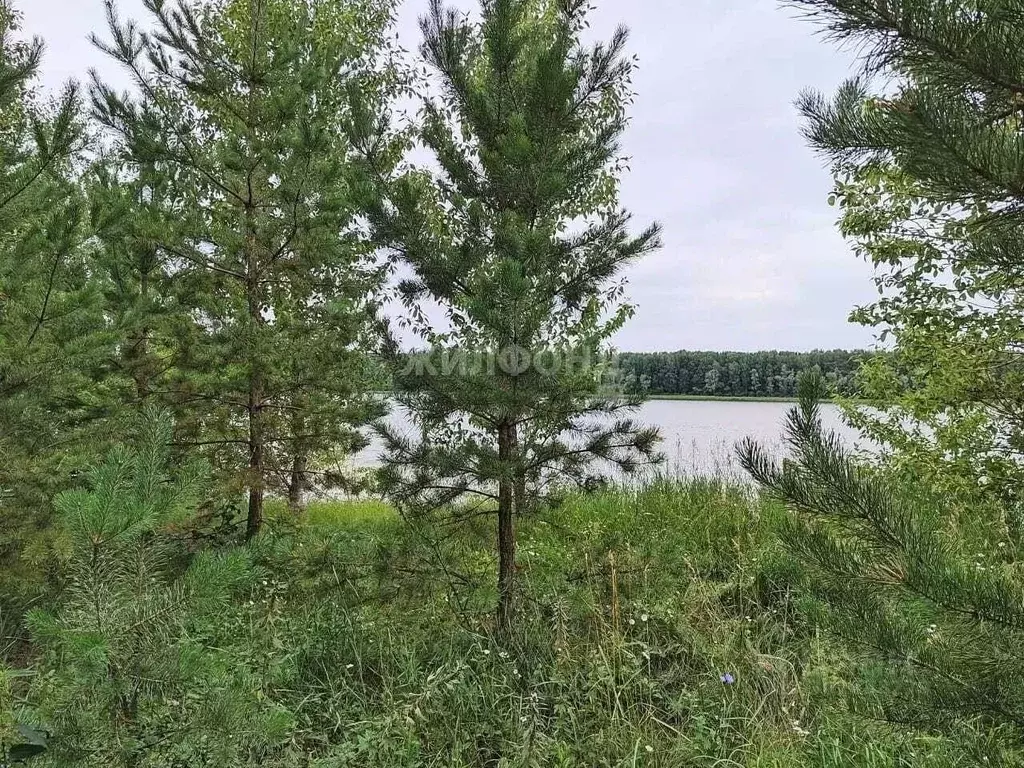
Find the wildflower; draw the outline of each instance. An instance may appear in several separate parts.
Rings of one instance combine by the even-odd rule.
[[[485,656],[490,655],[491,651],[489,649],[485,649],[484,648],[483,653]]]
[[[636,623],[635,619],[631,618],[630,618],[628,623],[631,625],[635,625]]]
[[[654,751],[653,746],[649,745],[647,745],[646,744],[645,749],[648,753],[652,753]]]
[[[648,614],[645,613],[641,615],[641,621],[645,623],[648,622],[649,618]]]
[[[732,685],[735,681],[735,677],[730,673],[727,672],[720,675],[720,680],[723,684],[728,685]]]

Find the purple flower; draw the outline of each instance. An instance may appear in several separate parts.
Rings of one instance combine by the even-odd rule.
[[[723,684],[728,685],[732,685],[735,681],[735,677],[730,673],[724,673],[720,675],[720,680]]]

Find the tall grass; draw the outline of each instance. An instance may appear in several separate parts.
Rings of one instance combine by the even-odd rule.
[[[295,747],[319,766],[890,766],[976,766],[980,748],[969,739],[954,743],[849,713],[857,697],[857,663],[843,648],[818,635],[802,611],[798,569],[780,549],[773,534],[782,510],[757,499],[747,488],[715,480],[659,481],[643,488],[611,490],[575,499],[521,523],[521,612],[513,640],[498,645],[491,639],[494,565],[491,521],[485,518],[404,523],[382,504],[325,503],[311,507],[305,525],[281,526],[259,546],[268,577],[257,596],[259,633],[269,628],[284,652],[275,654],[267,694],[296,714]]]

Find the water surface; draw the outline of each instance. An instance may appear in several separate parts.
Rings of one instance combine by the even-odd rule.
[[[742,479],[743,473],[735,457],[735,444],[749,435],[780,456],[785,455],[786,448],[783,442],[784,420],[793,404],[782,402],[670,400],[650,400],[641,407],[636,415],[637,421],[658,427],[664,440],[660,448],[667,460],[664,471],[681,476],[713,474]],[[852,446],[856,444],[857,433],[843,422],[840,410],[834,405],[826,404],[821,407],[824,426],[837,432]],[[380,444],[376,442],[356,457],[356,465],[370,467],[379,464]],[[396,410],[390,418],[395,427],[413,429],[406,416]]]
[[[786,455],[787,449],[783,441],[785,419],[794,404],[782,402],[650,400],[639,411],[639,419],[659,427],[663,437],[662,451],[666,456],[668,470],[677,475],[724,474],[735,476],[743,474],[735,455],[735,444],[747,437],[753,438],[780,457]],[[856,445],[857,433],[843,421],[840,409],[836,405],[823,404],[822,419],[824,427],[839,433],[850,446]]]

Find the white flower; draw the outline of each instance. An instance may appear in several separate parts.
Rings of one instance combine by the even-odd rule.
[[[641,615],[641,621],[646,623],[649,619],[649,615],[645,613]]]
[[[652,753],[654,751],[653,746],[649,745],[647,745],[646,744],[645,749],[648,753]]]

